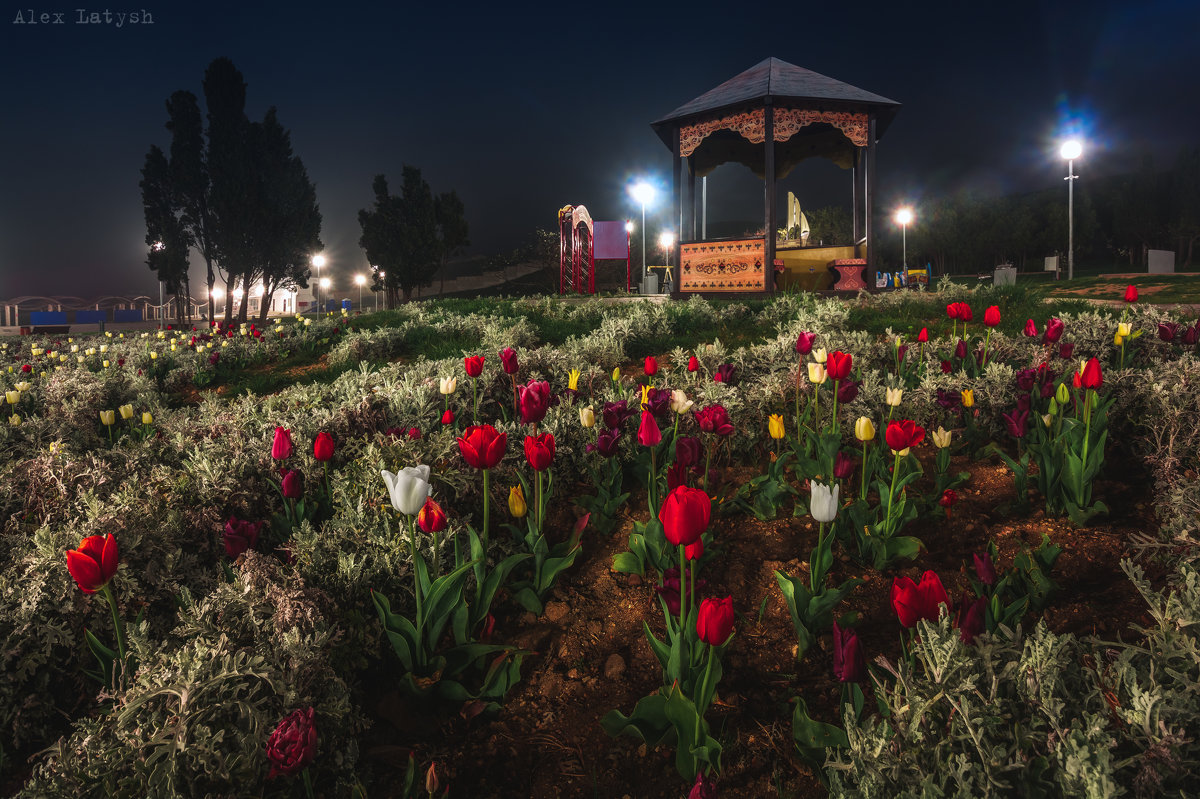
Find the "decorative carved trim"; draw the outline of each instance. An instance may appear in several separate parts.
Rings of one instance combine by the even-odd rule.
[[[736,132],[752,143],[765,143],[765,109],[755,109],[750,111],[681,127],[680,132],[680,157],[688,157],[695,151],[705,138],[714,132],[727,129]],[[778,132],[775,137],[778,141]]]
[[[680,291],[708,291],[731,292],[763,291],[765,284],[763,265],[765,243],[762,238],[736,241],[691,243],[681,245],[681,255],[682,267],[680,281]]]
[[[785,142],[805,126],[817,123],[827,123],[841,131],[855,146],[864,147],[868,146],[868,115],[863,113],[819,111],[777,108],[774,113],[774,138],[776,142]]]

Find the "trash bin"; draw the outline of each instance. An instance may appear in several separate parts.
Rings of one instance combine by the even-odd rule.
[[[644,275],[641,291],[643,295],[659,294],[659,276],[655,273],[651,272]]]

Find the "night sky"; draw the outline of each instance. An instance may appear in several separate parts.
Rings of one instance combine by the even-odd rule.
[[[1081,178],[1130,169],[1147,149],[1165,169],[1183,146],[1200,143],[1200,4],[1193,0],[1110,3],[961,2],[913,3],[585,3],[519,4],[391,3],[379,8],[329,3],[247,9],[213,2],[111,7],[113,23],[78,24],[77,4],[35,4],[33,14],[62,12],[64,24],[15,24],[31,7],[8,4],[0,15],[0,300],[28,294],[93,296],[158,292],[147,266],[138,173],[151,143],[169,149],[164,102],[178,88],[201,94],[204,69],[217,56],[231,57],[248,84],[247,115],[256,120],[273,104],[317,187],[330,275],[343,290],[365,265],[356,213],[371,203],[371,177],[384,172],[398,186],[402,164],[419,166],[435,193],[455,189],[466,204],[474,255],[514,247],[535,227],[554,228],[556,209],[567,203],[587,205],[597,220],[638,216],[624,189],[634,177],[649,176],[667,188],[671,157],[648,123],[771,55],[904,104],[879,146],[879,208],[913,202],[966,188],[993,195],[1062,186],[1066,167],[1056,153],[1063,131],[1074,125],[1088,144],[1076,168]],[[710,221],[760,218],[762,186],[745,168],[725,165],[709,179]],[[850,202],[849,174],[827,163],[807,162],[781,183],[807,207]],[[154,22],[117,26],[118,14],[145,10]],[[203,262],[193,256],[193,290],[198,296]]]

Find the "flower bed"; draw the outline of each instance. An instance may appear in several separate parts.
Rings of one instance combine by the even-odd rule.
[[[727,796],[905,794],[922,784],[1045,793],[1193,791],[1195,644],[1194,514],[1198,465],[1196,327],[1131,299],[1123,308],[1012,323],[1001,292],[944,288],[874,301],[876,314],[924,321],[883,337],[854,327],[855,304],[786,296],[763,304],[593,307],[515,300],[493,315],[413,306],[395,328],[351,330],[347,320],[285,321],[269,329],[6,343],[1,374],[11,422],[3,426],[0,651],[0,780],[24,795],[219,795],[243,784],[264,795],[468,795]],[[221,398],[208,388],[301,351],[347,369],[337,379],[260,396]],[[421,358],[438,340],[472,343],[454,357]],[[687,337],[698,329],[727,332],[740,346]],[[1144,556],[1150,578],[1126,566],[1129,553]]]

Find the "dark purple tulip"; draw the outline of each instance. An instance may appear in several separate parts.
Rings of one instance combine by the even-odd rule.
[[[604,427],[616,429],[622,427],[625,422],[636,414],[636,410],[629,407],[627,401],[605,402],[602,412]]]
[[[1158,326],[1157,335],[1162,341],[1170,343],[1175,340],[1179,324],[1172,322],[1161,322]]]
[[[952,410],[960,404],[961,400],[961,396],[960,392],[954,391],[945,391],[941,389],[937,389],[937,393],[936,401],[940,407],[947,411]]]
[[[676,440],[675,451],[676,462],[680,464],[685,468],[689,468],[696,465],[701,461],[703,454],[703,445],[699,438],[690,436],[683,436]]]
[[[810,332],[801,332],[798,337],[795,346],[795,350],[798,354],[807,355],[811,353],[815,340],[815,334]]]
[[[723,383],[729,385],[733,385],[735,376],[736,368],[734,365],[726,363],[719,366],[714,376],[714,382]]]
[[[850,379],[841,380],[837,392],[838,403],[846,404],[852,401],[858,396],[862,381],[857,381]]]
[[[1056,387],[1052,378],[1042,383],[1040,388],[1041,399],[1047,399],[1055,395]]]
[[[967,349],[966,345],[964,341],[960,339],[956,346],[955,353],[955,357],[962,359],[967,356]]]
[[[1021,411],[1018,407],[1009,413],[1002,414],[1002,418],[1010,434],[1019,439],[1026,435],[1026,428],[1029,414],[1028,410]]]
[[[1017,373],[1016,378],[1016,384],[1019,389],[1024,392],[1029,392],[1032,388],[1035,382],[1036,376],[1036,370],[1032,368],[1026,368]]]
[[[1063,322],[1057,318],[1052,318],[1048,320],[1042,340],[1044,344],[1050,344],[1057,343],[1063,334],[1064,328]]]
[[[848,457],[840,451],[836,454],[833,469],[833,473],[835,477],[841,480],[847,479],[856,472],[857,461]]]
[[[980,582],[989,586],[994,586],[998,577],[990,553],[986,551],[982,554],[973,554],[974,566],[976,574]]]
[[[1187,346],[1194,346],[1200,338],[1200,322],[1198,322],[1196,326],[1190,326],[1185,329],[1182,339],[1182,343]]]
[[[909,346],[905,344],[898,347],[897,350],[897,356],[898,360],[902,363],[904,362],[906,353]]]
[[[982,598],[971,600],[965,593],[961,600],[957,621],[961,639],[964,643],[971,644],[976,636],[984,631],[985,625],[985,616],[986,600]]]
[[[1074,346],[1075,346],[1073,342],[1064,342],[1060,348],[1060,357],[1065,360],[1070,360],[1073,356]]]
[[[708,778],[703,768],[697,771],[696,780],[685,799],[717,799],[718,795],[715,782]]]
[[[225,525],[223,542],[227,557],[231,560],[236,559],[239,555],[255,546],[263,523],[255,523],[234,518],[230,518]]]
[[[1031,398],[1027,395],[1023,395],[1018,397],[1016,405],[1018,411],[1028,413],[1031,409]]]
[[[834,646],[834,670],[836,678],[842,683],[861,683],[866,681],[866,667],[865,658],[856,632],[852,629],[843,630],[835,621],[833,626]]]
[[[947,374],[951,372],[953,368],[951,362],[943,359],[940,363],[941,369],[942,372]]]
[[[597,451],[605,458],[611,458],[616,454],[621,433],[619,429],[615,428],[606,428],[599,433],[597,443],[593,445],[589,443],[586,447],[587,452]]]
[[[672,392],[668,389],[651,388],[648,393],[647,409],[657,418],[664,418],[671,412],[670,403],[672,396]]]
[[[680,485],[687,485],[687,479],[688,469],[676,461],[667,471],[668,492],[672,491]]]
[[[299,470],[286,470],[283,476],[281,486],[281,491],[284,497],[288,499],[300,499],[303,495],[303,476]]]
[[[214,351],[209,357],[209,362],[212,366],[216,366],[220,359],[220,352]]]

